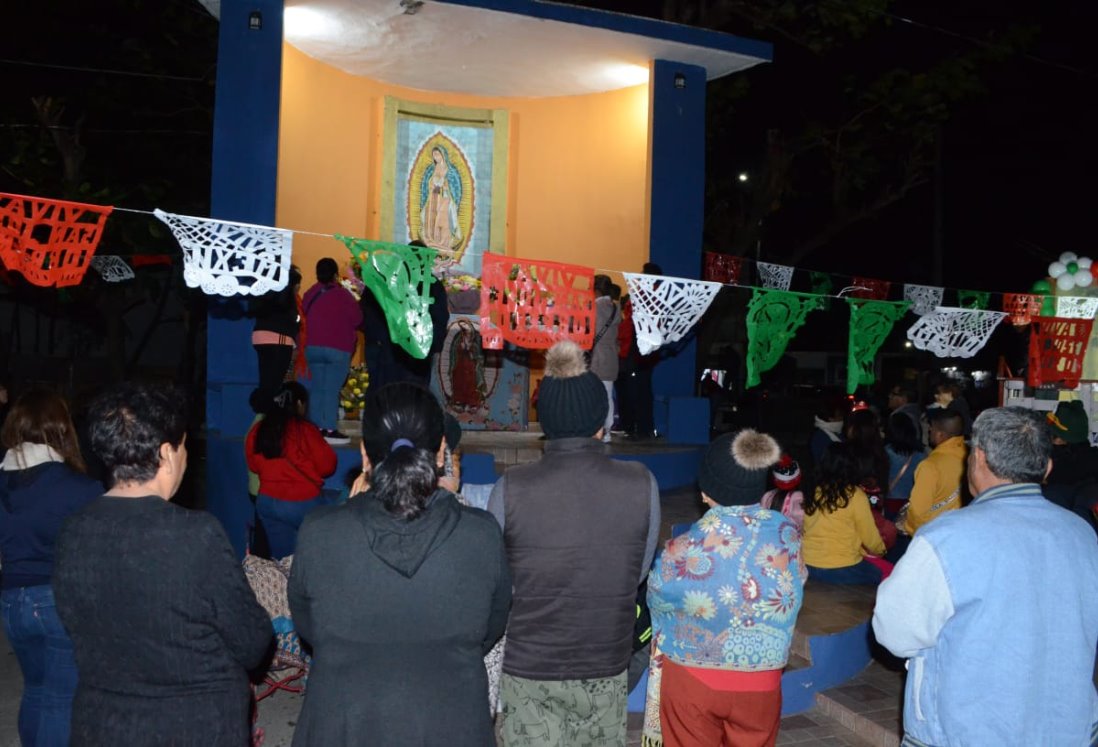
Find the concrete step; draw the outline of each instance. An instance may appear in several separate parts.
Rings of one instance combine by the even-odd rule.
[[[787,664],[784,668],[782,672],[789,672],[808,668],[812,666],[811,659],[795,652],[791,651]]]
[[[816,695],[816,710],[838,721],[870,744],[880,747],[898,747],[902,738],[902,708],[905,673],[902,668],[897,670],[874,661],[861,674],[842,685]]]

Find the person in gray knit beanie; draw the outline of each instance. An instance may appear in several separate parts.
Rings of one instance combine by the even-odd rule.
[[[551,347],[546,356],[545,376],[540,385],[537,408],[539,421],[547,439],[553,439],[595,436],[604,425],[609,407],[605,389],[599,378],[587,369],[582,349],[572,341],[562,341]]]

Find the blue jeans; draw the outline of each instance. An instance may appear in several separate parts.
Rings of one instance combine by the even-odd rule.
[[[18,718],[18,730],[21,742],[26,747],[42,747],[65,746],[69,744],[72,701],[77,685],[77,672],[72,643],[57,614],[52,587],[47,585],[8,589],[0,593],[0,604],[6,636],[16,655],[23,675],[24,687]]]
[[[310,415],[318,427],[323,430],[336,430],[338,422],[339,393],[346,380],[350,365],[351,353],[328,347],[306,346],[305,353],[311,377],[302,381],[309,391],[310,397]]]
[[[855,565],[846,567],[824,569],[808,565],[809,579],[823,583],[851,585],[875,585],[880,584],[882,577],[881,570],[864,559]]]
[[[284,501],[260,494],[257,498],[256,505],[257,516],[262,523],[267,535],[271,557],[277,559],[292,555],[295,550],[297,533],[306,516],[313,510],[331,502],[323,495],[304,501]]]

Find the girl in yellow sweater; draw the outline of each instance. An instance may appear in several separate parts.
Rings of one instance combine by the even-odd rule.
[[[804,502],[805,518],[802,551],[810,579],[835,584],[878,584],[882,579],[881,561],[876,557],[872,563],[865,557],[884,555],[885,545],[876,527],[867,495],[857,486],[859,479],[859,462],[850,447],[843,443],[835,443],[828,447],[817,467],[817,486],[813,495]]]

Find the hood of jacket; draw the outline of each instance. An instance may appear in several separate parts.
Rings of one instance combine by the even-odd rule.
[[[439,489],[431,498],[425,512],[415,519],[407,520],[389,514],[374,492],[370,491],[354,500],[358,517],[363,526],[370,550],[383,562],[405,577],[410,578],[414,576],[429,556],[449,538],[460,520],[461,509],[455,497],[447,491]]]

